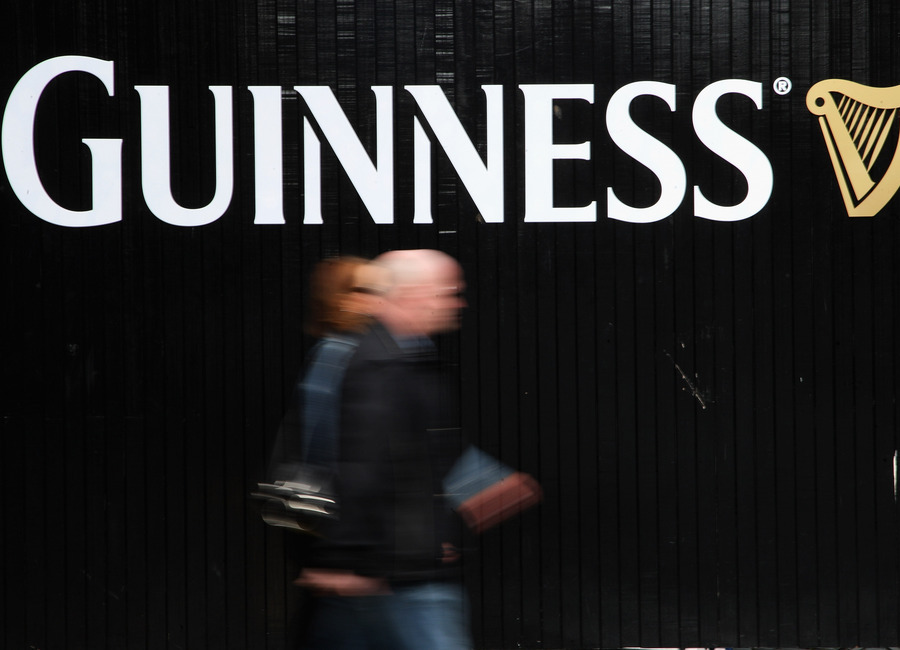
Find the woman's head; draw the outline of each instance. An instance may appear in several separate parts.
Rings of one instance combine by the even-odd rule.
[[[357,294],[357,280],[361,271],[368,263],[365,259],[349,256],[326,259],[318,263],[312,273],[310,280],[310,297],[306,332],[318,338],[330,333],[351,332],[363,330],[370,321],[370,315],[361,307]]]

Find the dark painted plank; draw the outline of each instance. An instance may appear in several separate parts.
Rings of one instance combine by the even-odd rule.
[[[855,224],[853,255],[853,285],[854,303],[853,342],[854,402],[856,406],[854,419],[856,459],[853,469],[857,491],[856,496],[858,548],[858,578],[859,582],[857,638],[878,638],[878,592],[876,484],[878,465],[876,454],[873,399],[875,394],[874,377],[874,360],[877,353],[874,346],[873,333],[875,317],[873,289],[875,285],[873,264],[874,260],[873,239],[874,219]]]
[[[2,590],[3,620],[2,632],[4,643],[9,647],[26,647],[36,637],[42,636],[42,632],[29,629],[29,618],[33,616],[30,611],[35,605],[28,596],[29,586],[28,550],[35,533],[29,537],[29,531],[37,530],[38,524],[29,521],[29,508],[33,506],[26,490],[27,450],[26,438],[34,436],[39,427],[39,420],[19,417],[5,417],[0,425],[3,434],[2,445],[4,465],[2,480],[4,493],[2,497],[4,524],[2,528],[3,564],[4,577]]]
[[[844,221],[836,231],[834,267],[834,284],[835,376],[834,383],[835,419],[833,473],[852,472],[857,463],[857,451],[854,444],[855,430],[854,424],[853,315],[854,303],[852,262],[853,224]],[[837,641],[842,644],[856,638],[855,629],[858,624],[858,597],[859,577],[858,573],[857,498],[856,480],[837,481],[835,498],[833,505],[832,533],[836,543],[837,559],[835,573],[837,592]]]
[[[581,633],[580,584],[583,574],[580,548],[583,543],[580,511],[581,507],[580,488],[582,482],[579,470],[580,439],[578,421],[579,408],[578,397],[578,360],[582,353],[578,338],[578,296],[576,275],[577,259],[577,231],[575,225],[558,231],[556,246],[558,260],[556,278],[557,307],[556,311],[557,325],[556,331],[558,366],[557,414],[556,418],[560,492],[558,541],[560,558],[559,577],[561,588],[560,598],[562,647],[584,645]],[[568,584],[579,588],[566,588]]]
[[[818,435],[816,428],[818,359],[816,335],[795,336],[805,384],[797,389],[798,414],[805,425],[797,428],[797,511],[796,532],[797,548],[795,554],[797,565],[797,630],[790,630],[787,622],[781,625],[778,637],[802,647],[818,644],[818,577],[817,567],[819,551],[816,517],[817,479],[816,450]],[[773,62],[773,76],[789,68],[796,88],[808,79],[811,71],[811,48],[799,46],[799,38],[783,43],[784,36],[791,33],[812,41],[812,13],[810,3],[789,6],[782,0],[772,4],[777,16],[773,24],[773,52],[777,52],[778,59]],[[814,145],[822,147],[809,138],[817,128],[802,111],[792,112],[789,105],[772,97],[772,120],[773,125],[782,125],[773,133],[772,146],[776,148],[788,131],[801,148],[812,151]],[[804,331],[817,332],[823,325],[822,303],[817,296],[819,269],[815,258],[807,260],[808,288],[796,296],[803,306],[798,313],[797,333]],[[787,158],[774,164],[775,174],[799,181],[804,178],[804,169]],[[821,217],[801,200],[793,200],[792,215],[796,218],[807,218],[817,225]],[[809,229],[807,247],[817,251],[818,238],[814,229]]]

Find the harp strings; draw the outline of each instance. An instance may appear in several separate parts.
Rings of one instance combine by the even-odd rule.
[[[897,115],[897,108],[879,108],[865,104],[846,95],[842,95],[837,105],[843,124],[850,136],[856,148],[861,161],[865,166],[867,173],[871,170],[883,148]]]

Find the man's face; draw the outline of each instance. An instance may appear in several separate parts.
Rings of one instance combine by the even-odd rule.
[[[419,307],[423,331],[429,335],[458,330],[461,324],[461,310],[467,306],[464,296],[465,284],[461,268],[454,262],[448,262],[442,264],[436,269],[431,281],[424,284],[421,288]]]

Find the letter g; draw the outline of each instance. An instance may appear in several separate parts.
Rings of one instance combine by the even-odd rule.
[[[41,182],[36,165],[34,146],[34,127],[37,104],[43,91],[54,78],[66,72],[85,72],[101,79],[110,97],[114,95],[113,62],[82,56],[62,56],[43,61],[32,68],[19,80],[10,95],[3,119],[0,140],[3,160],[12,190],[28,210],[45,221],[62,226],[96,226],[120,221],[122,216],[121,139],[82,139],[92,153],[92,209],[85,211],[69,210],[59,205],[48,195]]]

